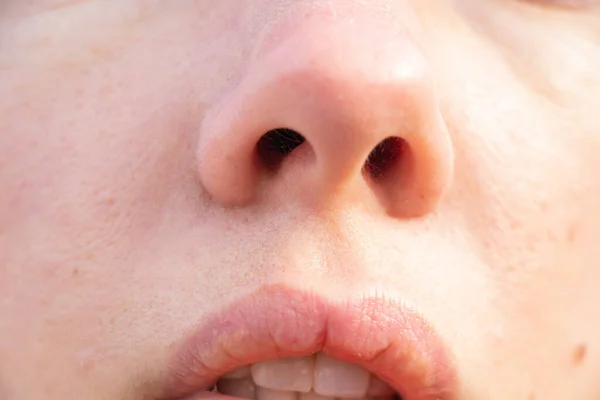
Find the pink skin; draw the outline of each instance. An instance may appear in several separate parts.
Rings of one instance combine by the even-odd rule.
[[[310,355],[322,351],[336,358],[361,365],[393,386],[404,400],[456,400],[458,386],[452,360],[448,351],[432,329],[423,319],[398,301],[377,297],[332,301],[311,293],[276,286],[262,288],[257,292],[242,298],[224,311],[205,320],[178,353],[171,372],[165,397],[174,399],[197,391],[202,398],[219,399],[219,395],[201,393],[226,372],[264,359]]]
[[[595,400],[600,398],[600,178],[600,22],[599,0],[0,0],[0,400],[155,400],[163,398],[171,375],[215,319],[227,317],[264,288],[284,287],[288,297],[313,295],[315,326],[328,331],[324,349],[337,357],[362,361],[345,337],[354,312],[371,317],[375,327],[384,314],[406,316],[411,329],[426,320],[425,328],[413,341],[395,324],[382,340],[409,351],[424,375],[413,380],[402,366],[365,364],[419,400],[420,377],[434,375],[434,387],[460,400]],[[306,140],[275,167],[267,167],[257,147],[262,135],[275,128],[295,128]],[[387,165],[376,148],[391,135],[401,144]],[[307,334],[306,352],[320,349],[317,331]],[[364,311],[361,299],[382,312]],[[294,303],[280,310],[295,313],[299,304]],[[224,360],[217,370],[235,365]],[[204,363],[212,357],[198,353]]]
[[[406,32],[390,29],[376,29],[376,22],[366,17],[332,24],[331,17],[315,11],[286,18],[274,25],[255,51],[255,59],[234,92],[223,101],[208,109],[203,122],[203,135],[199,143],[199,171],[206,190],[220,202],[229,205],[247,204],[261,195],[267,203],[274,196],[273,187],[289,184],[291,195],[320,208],[332,191],[351,190],[373,192],[381,204],[368,204],[403,218],[422,215],[434,209],[447,188],[452,175],[453,153],[447,129],[439,113],[428,68],[416,44]],[[263,172],[253,150],[261,136],[274,127],[286,127],[303,133],[311,147],[304,152],[293,156],[308,159],[301,162],[287,161],[275,181]],[[389,137],[399,137],[408,142],[410,152],[399,167],[371,190],[360,170],[375,145]],[[383,43],[372,57],[363,57],[371,51],[373,40]],[[356,23],[374,32],[367,37],[355,28]],[[354,79],[359,71],[365,71],[363,79]],[[293,171],[299,166],[304,170],[301,174]],[[275,104],[278,112],[269,112]],[[289,176],[295,182],[284,182]],[[239,137],[240,130],[248,133]]]

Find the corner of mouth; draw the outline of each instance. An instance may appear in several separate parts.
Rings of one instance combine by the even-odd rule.
[[[172,360],[162,399],[181,399],[185,398],[215,400],[221,395],[258,400],[277,400],[272,390],[291,389],[297,400],[358,399],[361,390],[366,390],[360,399],[395,400],[456,400],[458,383],[452,355],[430,323],[402,302],[381,296],[353,298],[335,302],[317,293],[279,285],[262,287],[255,292],[238,299],[226,308],[202,320],[195,331],[185,338]],[[271,376],[288,368],[296,360],[304,360],[306,372],[312,359],[312,386],[281,386],[282,377],[265,382],[264,371],[270,371]],[[347,376],[354,380],[355,392],[339,393],[323,388],[336,385],[327,383],[326,370],[331,374],[330,379],[348,379],[321,366],[327,363],[346,369]],[[369,395],[366,374],[388,387],[383,396]],[[236,373],[246,383],[236,382],[239,387],[247,384],[248,392],[231,385]],[[206,391],[215,385],[222,394]],[[317,397],[311,398],[301,393],[314,393]],[[340,385],[340,392],[348,391],[349,382],[345,389]],[[270,395],[256,396],[257,390]]]

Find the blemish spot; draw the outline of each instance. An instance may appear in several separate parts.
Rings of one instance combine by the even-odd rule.
[[[72,276],[74,276],[74,277],[78,275],[79,275],[79,268],[77,267],[75,268],[74,268],[72,272]]]
[[[573,356],[572,360],[574,365],[578,365],[582,364],[585,359],[587,352],[587,346],[584,344],[580,344],[575,348],[573,352]]]
[[[529,400],[535,400],[536,398],[536,397],[535,393],[531,393],[528,399]]]
[[[79,351],[76,356],[78,365],[81,371],[86,373],[91,371],[94,369],[95,363],[94,356],[96,355],[92,349],[84,349]]]

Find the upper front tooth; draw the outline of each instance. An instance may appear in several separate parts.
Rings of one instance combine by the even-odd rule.
[[[369,384],[370,373],[362,367],[332,358],[320,352],[316,357],[314,379],[314,391],[323,396],[327,396],[351,398],[359,398],[364,397],[367,391]]]
[[[256,385],[271,389],[301,392],[306,392],[310,391],[313,385],[313,356],[305,357],[284,358],[255,363],[251,367],[252,376]]]

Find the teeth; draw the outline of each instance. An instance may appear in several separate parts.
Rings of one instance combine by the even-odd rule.
[[[234,370],[222,376],[217,385],[219,393],[252,400],[332,400],[336,399],[369,400],[391,400],[396,393],[389,385],[360,366],[337,360],[321,353],[312,356],[304,357],[284,358],[260,362]]]
[[[257,389],[257,400],[297,400],[298,396],[296,392],[291,391],[287,391],[275,390],[262,387],[258,386]]]
[[[218,381],[217,387],[219,392],[230,396],[242,398],[252,400],[256,400],[256,386],[252,378],[248,377],[247,378],[237,379],[222,379]]]
[[[320,395],[327,396],[350,398],[360,398],[365,396],[369,385],[370,373],[360,366],[337,360],[319,352],[316,358],[315,366],[314,391]]]
[[[303,392],[307,392],[311,390],[313,383],[313,357],[305,357],[283,358],[253,364],[251,368],[252,376],[256,385],[271,389]]]

